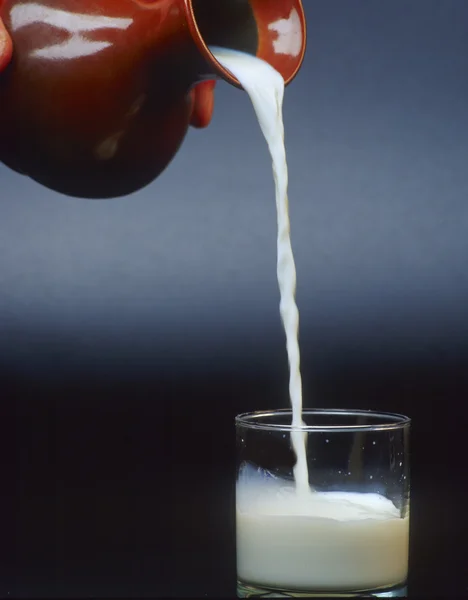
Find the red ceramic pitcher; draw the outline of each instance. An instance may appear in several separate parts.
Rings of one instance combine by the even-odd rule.
[[[211,119],[215,78],[220,77],[239,87],[239,82],[214,59],[207,46],[214,45],[245,51],[263,58],[276,68],[288,83],[294,78],[303,60],[306,39],[305,18],[300,0],[0,0],[0,160],[13,169],[29,176],[45,186],[71,196],[101,198],[122,196],[140,189],[152,181],[165,169],[179,148],[190,124],[197,127],[207,126]]]

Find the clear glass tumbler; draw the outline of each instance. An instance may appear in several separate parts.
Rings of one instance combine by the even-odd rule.
[[[410,419],[402,415],[358,410],[303,410],[304,427],[293,429],[291,410],[248,413],[236,416],[237,453],[236,520],[238,597],[289,597],[361,595],[386,597],[405,596],[408,564],[410,493],[409,443]],[[304,440],[310,488],[296,488],[293,469],[297,459],[290,442],[293,431]]]

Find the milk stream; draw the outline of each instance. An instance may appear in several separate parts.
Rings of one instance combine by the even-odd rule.
[[[280,312],[285,332],[290,375],[289,390],[293,416],[291,438],[292,444],[297,460],[294,470],[297,491],[301,494],[309,494],[308,470],[306,456],[306,435],[299,429],[302,425],[302,385],[300,367],[300,354],[298,340],[299,314],[295,298],[296,292],[296,268],[291,244],[288,194],[288,171],[284,139],[283,102],[285,85],[282,76],[267,62],[248,54],[224,48],[210,47],[210,50],[218,62],[237,78],[250,98],[271,155],[275,187],[278,231],[277,240],[277,275],[280,293]]]

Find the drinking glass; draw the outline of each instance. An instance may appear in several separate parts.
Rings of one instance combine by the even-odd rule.
[[[239,597],[261,597],[360,596],[393,597],[406,595],[408,564],[410,493],[409,443],[410,419],[403,415],[362,410],[310,409],[302,411],[303,425],[292,427],[292,410],[280,410],[240,414],[236,419],[237,457],[236,506],[237,572]],[[304,443],[310,489],[296,487],[294,477],[295,456],[291,434]]]

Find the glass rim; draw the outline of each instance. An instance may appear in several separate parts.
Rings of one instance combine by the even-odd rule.
[[[411,418],[401,414],[381,411],[358,409],[332,409],[314,408],[312,409],[302,409],[302,415],[347,416],[354,416],[358,417],[363,416],[381,418],[383,422],[378,422],[370,424],[342,425],[331,424],[329,425],[303,425],[299,426],[291,424],[269,423],[263,423],[257,419],[268,417],[290,415],[292,420],[292,409],[278,409],[248,412],[238,414],[235,418],[235,425],[250,429],[269,431],[281,431],[290,432],[294,431],[311,432],[327,432],[331,433],[386,431],[402,429],[411,425]]]

